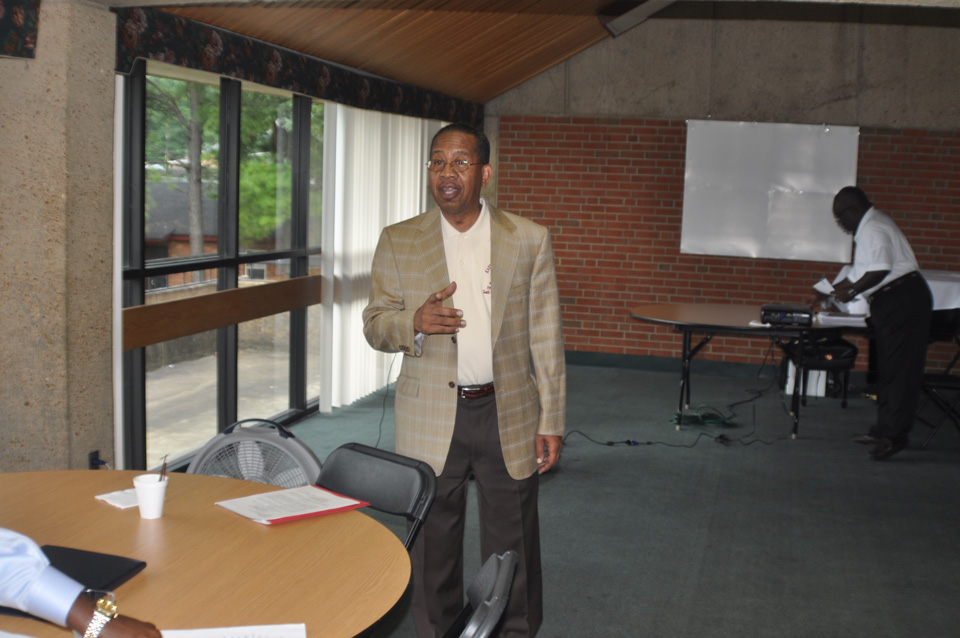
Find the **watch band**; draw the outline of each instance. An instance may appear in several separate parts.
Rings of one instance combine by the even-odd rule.
[[[88,589],[85,593],[97,596],[93,615],[89,624],[86,629],[83,638],[97,638],[105,626],[118,615],[118,611],[115,601],[115,595],[111,592],[98,592]]]

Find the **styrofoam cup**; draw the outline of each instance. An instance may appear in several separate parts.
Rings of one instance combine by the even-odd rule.
[[[162,517],[166,488],[170,477],[165,475],[161,481],[159,474],[144,474],[136,476],[133,480],[138,502],[141,519],[155,519]]]

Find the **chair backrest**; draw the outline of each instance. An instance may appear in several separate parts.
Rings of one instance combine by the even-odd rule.
[[[944,371],[946,373],[950,373],[960,358],[960,309],[954,308],[948,309],[934,310],[931,315],[931,321],[929,341],[952,341],[957,344],[958,350],[954,355]]]
[[[436,492],[436,476],[431,467],[424,462],[383,450],[356,443],[348,443],[334,450],[325,460],[317,484],[322,487],[341,494],[368,502],[375,509],[389,514],[406,517],[411,522],[404,545],[409,550],[433,502]]]
[[[217,435],[200,448],[188,466],[187,473],[243,479],[287,488],[314,484],[321,471],[321,463],[311,449],[280,424],[264,419],[246,419],[233,424]]]
[[[489,557],[468,587],[466,592],[467,603],[457,620],[446,633],[444,638],[485,638],[493,634],[507,605],[519,554],[514,550],[508,550],[500,555],[494,554]]]

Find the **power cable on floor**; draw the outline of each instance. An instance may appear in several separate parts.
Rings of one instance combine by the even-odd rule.
[[[783,361],[776,363],[776,342],[772,340],[756,377],[755,398],[758,398],[767,392],[779,386],[779,372],[783,365]],[[750,432],[735,440],[743,446],[748,446],[757,443],[764,445],[771,445],[781,441],[790,440],[790,436],[779,437],[771,441],[767,441],[760,439],[745,440],[752,436],[756,430],[757,421],[756,412],[756,401],[752,399],[752,428]],[[761,391],[759,388],[759,383],[768,359],[770,359],[774,366],[775,373],[769,385]],[[781,407],[786,414],[790,414],[786,407],[785,403],[781,400]]]
[[[725,434],[713,434],[709,432],[701,432],[691,443],[677,444],[660,441],[639,441],[632,439],[617,441],[600,441],[593,438],[579,430],[572,430],[564,436],[564,443],[572,434],[578,434],[594,444],[606,446],[624,445],[630,447],[655,445],[674,448],[693,448],[704,438],[709,438],[715,442],[726,447],[737,443],[744,446],[756,444],[771,445],[781,441],[790,440],[789,436],[780,437],[770,441],[758,439],[749,439],[756,431],[757,422],[756,405],[758,399],[778,386],[778,373],[775,373],[766,387],[760,389],[760,383],[769,360],[777,371],[780,364],[776,363],[775,345],[772,341],[757,372],[755,385],[748,398],[726,405],[729,416],[710,406],[700,406],[694,414],[683,414],[683,425],[717,428],[731,428],[736,427],[735,419],[737,415],[734,408],[747,403],[751,403],[751,431],[741,436],[732,438]],[[676,414],[670,421],[676,426],[677,419]]]
[[[396,353],[392,359],[388,370],[387,379],[388,383],[385,387],[381,416],[378,425],[378,436],[374,448],[379,448],[379,444],[382,436],[382,425],[385,418],[387,400],[390,394],[390,384],[389,380],[391,376],[393,366],[400,353]]]
[[[724,416],[721,412],[710,406],[699,406],[694,413],[686,413],[682,415],[683,425],[701,426],[719,428],[732,428],[736,426],[732,413],[730,417]],[[676,425],[678,421],[677,415],[674,415],[669,423]]]

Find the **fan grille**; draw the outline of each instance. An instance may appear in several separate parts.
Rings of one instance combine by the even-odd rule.
[[[195,472],[200,474],[241,479],[284,487],[298,487],[311,482],[299,464],[282,449],[267,442],[249,440],[233,442],[218,449]]]

